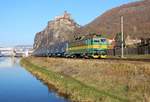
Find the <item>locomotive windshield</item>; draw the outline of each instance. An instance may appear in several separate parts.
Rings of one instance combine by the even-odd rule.
[[[94,42],[99,42],[99,40],[94,40]]]
[[[101,42],[106,42],[106,39],[102,38],[104,39],[101,39]]]

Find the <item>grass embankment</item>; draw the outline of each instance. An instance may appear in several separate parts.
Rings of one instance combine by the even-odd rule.
[[[95,60],[74,59],[54,58],[45,58],[31,57],[22,60],[22,65],[45,82],[49,84],[59,93],[60,93],[67,97],[73,101],[78,102],[122,102],[122,101],[126,102],[130,101],[131,102],[149,102],[150,92],[150,64],[148,63],[141,62],[117,61],[113,61],[107,62],[109,61]]]

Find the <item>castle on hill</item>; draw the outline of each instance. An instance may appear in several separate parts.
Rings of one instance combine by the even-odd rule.
[[[66,11],[64,11],[64,14],[60,16],[56,16],[55,19],[55,21],[58,21],[62,19],[71,19],[71,15]]]

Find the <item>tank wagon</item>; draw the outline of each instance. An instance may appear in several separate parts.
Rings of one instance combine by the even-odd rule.
[[[64,42],[56,43],[52,45],[47,48],[42,48],[35,51],[34,51],[33,55],[36,56],[55,56],[72,57],[80,57],[91,58],[89,57],[96,58],[105,58],[106,56],[106,51],[108,48],[108,42],[106,38],[101,36],[102,35],[90,34],[92,35],[83,36],[75,38],[75,40],[67,42],[68,41]]]
[[[66,41],[64,42],[62,42],[51,45],[48,49],[48,56],[65,56],[66,55],[66,51],[68,44],[68,42]]]
[[[58,42],[60,43],[56,43],[47,47],[41,47],[35,50],[32,55],[34,56],[43,57],[50,56],[48,57],[55,56],[65,56],[66,55],[66,51],[68,44],[68,42]]]

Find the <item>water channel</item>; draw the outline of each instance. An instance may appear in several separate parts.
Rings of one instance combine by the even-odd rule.
[[[0,57],[0,102],[69,102],[63,98],[58,96],[55,92],[49,90],[47,86],[45,85],[39,80],[30,73],[23,68],[19,65],[19,59],[17,58],[8,58]]]

